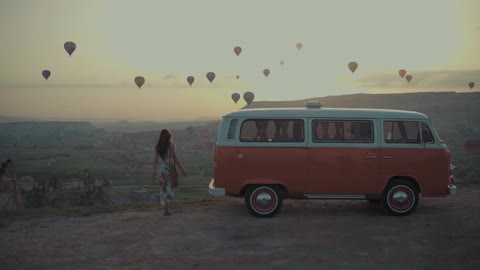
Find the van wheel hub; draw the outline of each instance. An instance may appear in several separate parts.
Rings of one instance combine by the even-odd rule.
[[[251,197],[251,200],[253,208],[259,213],[266,214],[270,213],[276,209],[278,203],[277,196],[274,190],[268,187],[259,187],[261,188],[256,189]]]
[[[256,198],[256,204],[262,207],[263,208],[267,207],[271,204],[272,198],[268,193],[264,192],[263,192],[259,194],[258,194]]]
[[[278,187],[274,185],[257,185],[255,186],[250,186],[246,193],[245,200],[246,205],[250,213],[255,216],[265,218],[274,216],[282,207],[282,194]]]
[[[394,193],[392,198],[394,202],[394,204],[401,205],[405,205],[408,200],[408,195],[403,191],[399,191],[395,193]]]
[[[388,203],[391,208],[395,211],[400,213],[405,212],[409,210],[414,206],[415,200],[413,192],[409,187],[402,185],[398,185],[390,190],[388,193]]]

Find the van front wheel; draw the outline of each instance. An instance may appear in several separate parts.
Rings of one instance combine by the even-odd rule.
[[[251,214],[257,217],[271,217],[278,213],[282,206],[282,195],[280,190],[275,186],[258,185],[256,186],[251,186],[248,190],[246,194],[245,201],[247,208]]]
[[[408,215],[412,213],[416,208],[419,201],[419,197],[417,188],[410,182],[406,180],[395,180],[389,184],[382,195],[382,203],[384,207],[388,214],[400,216]]]

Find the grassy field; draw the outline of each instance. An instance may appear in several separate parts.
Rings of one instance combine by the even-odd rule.
[[[114,182],[119,182],[125,179],[149,179],[153,168],[153,163],[154,157],[152,151],[103,151],[81,150],[72,150],[33,149],[16,151],[10,150],[0,150],[1,157],[11,157],[15,162],[18,176],[31,176],[35,178],[46,178],[56,176],[62,178],[84,178],[84,170],[88,170],[96,177],[101,179],[107,177]],[[213,175],[213,152],[209,151],[179,151],[178,156],[188,175],[200,175],[209,176]]]

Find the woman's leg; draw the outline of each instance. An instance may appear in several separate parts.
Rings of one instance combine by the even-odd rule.
[[[164,174],[163,176],[162,174],[162,182],[160,192],[160,197],[161,203],[164,207],[164,215],[168,217],[171,213],[169,208],[171,201],[173,197],[170,178],[169,176]]]
[[[169,175],[166,180],[166,199],[165,210],[164,214],[167,216],[169,216],[171,214],[170,209],[170,205],[173,198],[172,188],[171,185],[171,180]]]
[[[164,207],[164,215],[167,216],[171,215],[171,213],[169,209],[169,204],[165,204]]]

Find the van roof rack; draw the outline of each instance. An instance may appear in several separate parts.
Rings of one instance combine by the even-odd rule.
[[[310,109],[311,108],[319,108],[323,107],[323,103],[319,101],[307,101],[309,102],[305,102],[305,107]]]

